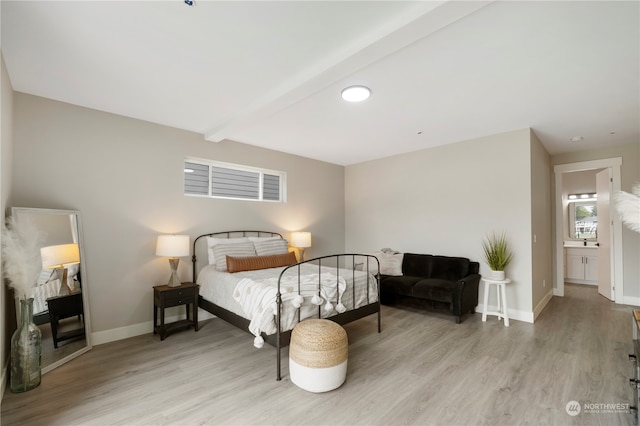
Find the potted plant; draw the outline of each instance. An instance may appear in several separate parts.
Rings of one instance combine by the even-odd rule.
[[[513,255],[509,248],[505,233],[500,234],[492,233],[486,237],[482,244],[485,256],[485,260],[492,272],[491,277],[493,279],[501,280],[505,278],[504,270],[511,261]]]

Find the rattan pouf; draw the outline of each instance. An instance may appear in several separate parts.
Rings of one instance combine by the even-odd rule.
[[[289,373],[292,382],[302,389],[316,393],[329,391],[340,387],[344,382],[346,377],[348,354],[348,340],[346,332],[340,325],[332,321],[323,319],[307,319],[296,325],[292,332],[289,350]]]

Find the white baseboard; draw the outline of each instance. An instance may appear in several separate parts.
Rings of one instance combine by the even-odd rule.
[[[98,345],[124,339],[153,332],[153,321],[147,321],[147,322],[135,324],[128,326],[102,331],[91,333],[91,341],[92,345]],[[199,309],[198,318],[199,321],[214,318],[214,316],[208,312]],[[165,322],[168,323],[183,319],[185,318],[185,315],[165,317]]]
[[[567,279],[566,277],[565,282],[566,283],[577,284],[594,286],[598,287],[598,283],[593,281],[584,280],[576,279]]]
[[[535,321],[553,297],[554,295],[554,290],[550,290],[542,299],[535,308],[533,312],[534,316],[534,321]]]
[[[509,308],[508,311],[508,315],[510,320],[517,320],[530,323],[534,323],[534,313],[525,311],[517,310]],[[476,309],[476,313],[480,313],[484,312],[484,304],[479,304]],[[489,311],[497,311],[497,306],[489,305]],[[491,318],[495,318],[494,316],[490,316]],[[487,319],[490,317],[488,315]]]
[[[624,296],[623,299],[623,304],[627,305],[640,306],[640,297]]]

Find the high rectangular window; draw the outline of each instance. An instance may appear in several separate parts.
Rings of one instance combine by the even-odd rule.
[[[286,186],[286,173],[240,165],[207,160],[189,158],[184,160],[184,195],[206,196],[208,197],[265,201],[286,202],[285,190]]]

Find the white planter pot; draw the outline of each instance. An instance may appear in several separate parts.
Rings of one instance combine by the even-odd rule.
[[[491,270],[487,277],[488,279],[497,280],[504,280],[505,278],[505,271],[497,271]]]

